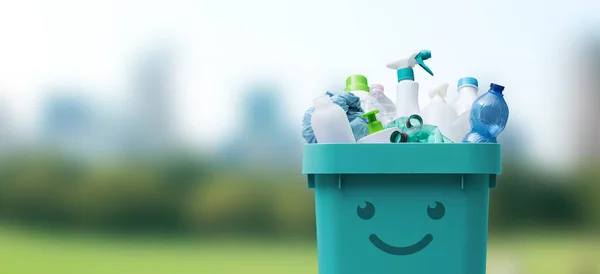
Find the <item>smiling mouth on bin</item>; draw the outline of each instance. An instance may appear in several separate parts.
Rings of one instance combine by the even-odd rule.
[[[377,235],[371,234],[369,238],[373,245],[382,251],[394,255],[410,255],[420,251],[429,245],[433,241],[433,236],[430,234],[425,235],[420,241],[410,246],[402,247],[398,247],[392,246],[386,243],[380,239]]]

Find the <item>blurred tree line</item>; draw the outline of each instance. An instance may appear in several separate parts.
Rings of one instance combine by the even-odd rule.
[[[56,154],[35,154],[4,157],[0,167],[0,220],[31,225],[40,225],[58,228],[130,233],[161,232],[180,234],[201,234],[206,235],[233,234],[313,236],[315,228],[313,192],[307,188],[305,177],[299,174],[299,169],[262,172],[255,169],[227,169],[205,159],[184,154],[163,155],[156,157],[118,159],[102,162],[89,162]],[[538,226],[575,229],[600,228],[600,199],[594,197],[600,194],[600,174],[593,166],[585,167],[569,176],[556,176],[541,170],[520,165],[504,166],[504,173],[498,177],[498,187],[491,192],[490,229],[497,232],[509,231],[528,226]]]

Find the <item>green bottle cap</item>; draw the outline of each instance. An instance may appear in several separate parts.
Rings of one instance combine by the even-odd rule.
[[[419,127],[423,125],[423,121],[422,117],[416,114],[414,114],[410,116],[409,117],[406,121],[406,128],[408,128]]]
[[[366,77],[362,75],[356,74],[357,75],[352,75],[347,78],[346,81],[346,86],[344,90],[347,91],[360,90],[368,92],[370,91],[370,89],[368,85],[368,82]]]
[[[393,143],[406,143],[408,139],[407,133],[399,131],[396,131],[392,133],[390,137],[390,141]]]
[[[368,127],[369,134],[371,134],[375,133],[384,129],[383,124],[379,121],[377,120],[376,115],[380,111],[378,110],[374,110],[369,112],[362,115],[362,117],[363,117],[368,119],[368,123],[367,127]]]

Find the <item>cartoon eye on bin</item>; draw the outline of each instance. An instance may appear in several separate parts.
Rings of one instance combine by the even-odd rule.
[[[360,218],[364,220],[368,220],[372,218],[374,216],[375,212],[375,208],[373,204],[367,201],[365,201],[365,205],[364,207],[358,206],[357,209],[357,214]]]
[[[434,207],[428,206],[427,211],[428,216],[432,219],[434,220],[438,220],[445,216],[445,207],[441,202],[437,202],[436,200]]]

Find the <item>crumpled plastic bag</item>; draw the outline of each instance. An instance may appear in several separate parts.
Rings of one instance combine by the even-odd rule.
[[[369,134],[367,127],[368,123],[366,119],[361,116],[365,113],[364,112],[360,104],[360,98],[352,93],[350,92],[333,92],[327,91],[326,95],[330,96],[334,104],[336,104],[342,108],[346,113],[349,122],[355,138],[357,140],[366,136]],[[311,124],[311,120],[314,107],[311,107],[305,112],[302,123],[303,127],[302,134],[307,143],[317,143]]]

